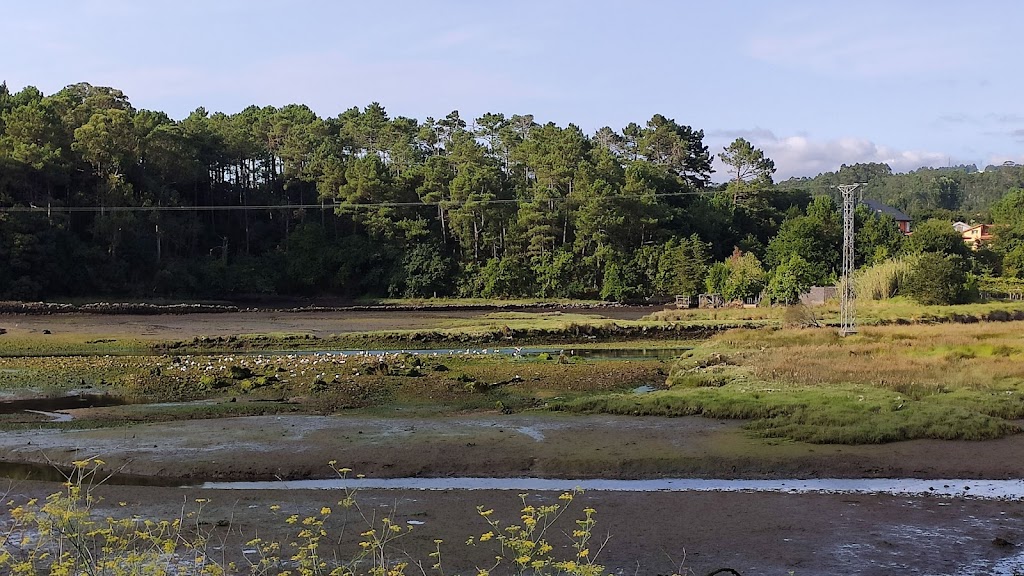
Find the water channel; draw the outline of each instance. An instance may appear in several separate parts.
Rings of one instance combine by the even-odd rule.
[[[82,408],[100,407],[124,405],[128,402],[125,398],[107,394],[84,394],[78,395],[0,401],[0,414],[12,414],[25,411],[40,413],[51,413],[63,410]]]
[[[198,486],[204,489],[237,490],[327,490],[347,488],[356,489],[445,490],[570,491],[577,488],[587,491],[646,492],[765,492],[803,494],[875,494],[1009,500],[1024,500],[1024,480],[981,480],[947,479],[931,480],[904,478],[735,480],[723,479],[687,479],[683,478],[636,480],[450,477],[446,478],[336,478],[332,479],[255,482],[207,482]]]

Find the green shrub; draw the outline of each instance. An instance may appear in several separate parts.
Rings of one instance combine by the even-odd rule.
[[[906,286],[907,294],[920,303],[926,305],[938,305],[955,304],[967,302],[970,296],[972,284],[967,269],[967,262],[959,255],[946,255],[930,252],[920,254],[916,265],[907,280]]]
[[[799,255],[794,254],[777,266],[772,272],[766,290],[767,296],[771,302],[789,304],[799,301],[799,297],[813,285],[816,274],[812,265]]]

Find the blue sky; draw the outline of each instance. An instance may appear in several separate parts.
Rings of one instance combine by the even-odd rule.
[[[457,108],[465,119],[489,112],[533,114],[539,122],[576,123],[589,133],[607,124],[615,129],[658,113],[705,131],[705,141],[715,153],[737,136],[747,137],[777,162],[777,179],[837,169],[843,163],[882,161],[903,172],[927,164],[1024,162],[1024,85],[1018,44],[1024,4],[1016,1],[843,1],[815,0],[704,2],[678,1],[395,1],[125,0],[9,2],[0,21],[0,76],[13,91],[32,84],[48,94],[79,81],[122,88],[137,108],[158,109],[180,119],[197,107],[233,113],[248,105],[304,103],[327,117],[378,100],[393,116],[440,117]]]

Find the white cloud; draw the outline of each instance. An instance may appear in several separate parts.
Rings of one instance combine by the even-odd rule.
[[[827,140],[819,140],[803,135],[779,137],[770,131],[758,128],[750,130],[717,131],[712,136],[729,134],[745,138],[774,161],[777,169],[775,180],[780,181],[792,177],[813,176],[826,171],[836,171],[844,164],[867,163],[874,162],[888,164],[894,172],[905,172],[925,166],[944,166],[951,160],[946,154],[932,151],[900,150],[864,139],[849,137]],[[716,155],[716,173],[721,180],[725,178],[726,170]],[[710,148],[716,151],[729,142],[725,141],[720,147],[709,141]]]

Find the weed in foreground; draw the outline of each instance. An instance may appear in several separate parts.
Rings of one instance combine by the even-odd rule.
[[[394,512],[381,516],[360,506],[355,489],[345,488],[337,505],[361,527],[353,551],[346,555],[338,548],[342,538],[330,533],[333,508],[326,506],[310,516],[289,515],[284,518],[285,527],[294,529],[294,536],[281,541],[255,536],[247,540],[240,561],[229,561],[225,543],[201,517],[207,500],[199,498],[183,506],[179,516],[170,520],[155,520],[133,515],[117,518],[100,514],[100,499],[93,491],[107,479],[98,476],[103,460],[92,458],[75,462],[63,491],[52,494],[43,501],[29,500],[21,505],[7,500],[7,519],[0,522],[0,573],[21,576],[399,576],[411,574],[446,576],[440,539],[435,541],[426,561],[412,558],[395,544],[413,529],[395,520]],[[489,530],[468,540],[470,547],[492,547],[495,561],[474,571],[477,576],[489,576],[493,574],[597,576],[607,573],[596,559],[607,540],[594,545],[595,509],[585,508],[582,517],[570,523],[563,519],[581,490],[561,494],[555,504],[533,505],[523,493],[519,522],[503,524],[491,508],[477,507]],[[352,472],[331,462],[330,467],[344,479]],[[568,542],[554,542],[561,534]]]
[[[596,563],[596,558],[604,544],[592,554],[591,545],[596,511],[592,508],[584,508],[584,517],[576,521],[570,536],[573,558],[559,560],[553,553],[555,549],[549,541],[553,526],[568,509],[569,504],[582,492],[576,491],[561,493],[557,504],[536,506],[527,502],[527,494],[519,494],[523,505],[520,518],[522,524],[510,524],[503,527],[500,521],[494,518],[494,510],[480,506],[476,509],[491,529],[478,537],[469,539],[466,544],[475,545],[495,541],[499,549],[493,565],[489,568],[478,568],[478,576],[488,576],[500,568],[511,574],[564,574],[578,576],[595,576],[604,574],[604,567]]]
[[[43,503],[32,499],[20,505],[8,500],[9,521],[0,533],[0,570],[7,574],[30,576],[158,576],[184,574],[199,576],[220,576],[225,574],[225,567],[207,555],[208,534],[201,530],[198,522],[205,500],[196,500],[194,510],[182,512],[178,518],[157,521],[131,516],[118,519],[98,516],[95,509],[98,501],[92,490],[103,481],[96,476],[104,462],[98,459],[74,461],[74,470],[68,475],[64,491],[51,494]],[[185,529],[191,525],[195,530]]]

